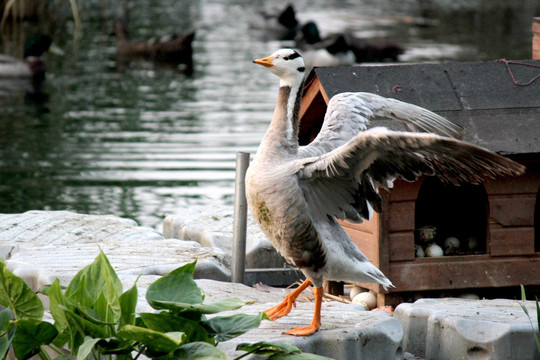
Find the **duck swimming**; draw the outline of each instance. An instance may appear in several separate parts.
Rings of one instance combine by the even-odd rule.
[[[273,35],[269,37],[281,40],[293,40],[298,30],[299,22],[296,17],[296,13],[292,4],[288,4],[284,9],[276,13],[272,13],[264,11],[260,11],[258,15],[251,20],[249,25],[251,29],[263,30],[266,38],[269,34]]]
[[[171,34],[161,37],[156,37],[146,40],[131,40],[127,28],[126,21],[120,18],[115,21],[113,32],[118,37],[117,46],[117,55],[121,58],[138,58],[177,65],[184,65],[184,71],[190,74],[193,70],[193,50],[192,45],[195,35],[193,31],[182,35],[176,34]]]
[[[295,38],[296,45],[301,51],[303,55],[303,59],[306,66],[306,74],[314,67],[339,66],[353,65],[355,62],[355,55],[343,34],[338,34],[321,39],[317,26],[314,22],[310,21],[302,26],[300,35]]]
[[[381,212],[381,200],[377,188],[387,189],[395,178],[413,181],[422,175],[433,175],[453,184],[465,182],[479,183],[484,179],[498,176],[523,174],[525,168],[521,164],[461,140],[464,131],[461,127],[432,112],[414,105],[368,93],[343,93],[335,95],[329,102],[321,131],[310,144],[301,147],[298,142],[299,118],[305,68],[304,60],[297,51],[282,48],[267,57],[253,60],[280,78],[280,85],[276,105],[270,125],[246,174],[246,196],[251,213],[261,229],[286,260],[300,269],[306,277],[302,285],[287,295],[282,302],[267,310],[266,314],[273,320],[288,314],[300,293],[312,284],[315,288],[315,309],[311,325],[290,329],[286,334],[301,336],[313,334],[321,327],[321,308],[323,293],[323,279],[381,284],[385,289],[393,285],[378,268],[371,264],[338,223],[337,219],[358,223],[369,218],[373,211]],[[379,127],[368,129],[367,125],[374,116],[384,116],[403,121],[424,132],[397,132]]]
[[[53,41],[49,35],[38,33],[28,38],[24,46],[23,60],[12,56],[0,54],[0,79],[10,80],[19,79],[29,79],[32,87],[32,92],[39,92],[43,82],[45,80],[46,68],[42,55],[50,49]],[[60,53],[59,48],[54,52]]]

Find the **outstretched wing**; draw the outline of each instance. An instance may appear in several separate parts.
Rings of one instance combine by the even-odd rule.
[[[322,155],[343,145],[360,132],[367,130],[370,119],[376,116],[388,117],[405,122],[411,129],[416,131],[420,130],[453,138],[463,139],[463,128],[428,110],[418,106],[370,93],[359,92],[355,93],[347,92],[335,95],[329,102],[322,127],[318,135],[310,144],[299,149],[299,157],[302,158]]]
[[[344,145],[324,155],[298,160],[298,177],[306,198],[317,217],[329,215],[355,222],[359,222],[369,217],[369,206],[380,212],[380,199],[376,189],[377,185],[386,188],[388,180],[398,178],[413,181],[422,175],[436,175],[444,181],[454,184],[465,182],[478,183],[487,178],[493,178],[497,176],[523,174],[525,167],[511,160],[474,145],[459,140],[425,133],[393,132],[383,128],[373,128],[359,134]]]

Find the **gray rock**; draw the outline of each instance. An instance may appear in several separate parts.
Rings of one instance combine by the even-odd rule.
[[[460,359],[488,359],[495,360],[512,359],[531,360],[540,358],[537,350],[529,320],[521,308],[517,300],[498,299],[494,300],[478,300],[446,298],[442,299],[421,299],[413,303],[402,303],[395,309],[395,318],[401,322],[404,330],[403,346],[405,351],[425,359],[449,360]],[[538,331],[538,325],[535,320],[536,316],[535,303],[528,300],[525,304],[533,321],[535,331]]]
[[[188,212],[168,216],[163,223],[163,233],[166,238],[175,238],[195,241],[206,247],[220,248],[228,254],[232,254],[233,240],[233,224],[234,220],[232,207],[191,207]],[[254,268],[282,268],[287,266],[286,262],[274,248],[270,242],[260,230],[248,212],[248,220],[246,242],[246,261],[245,265],[247,269]]]
[[[322,325],[319,331],[308,337],[295,337],[281,334],[291,328],[305,326],[310,324],[313,316],[314,304],[310,302],[298,302],[296,307],[286,316],[274,321],[263,321],[260,327],[234,339],[222,343],[218,346],[231,358],[243,354],[234,350],[238,344],[243,342],[252,343],[263,340],[291,344],[298,347],[303,351],[329,357],[338,360],[358,360],[362,359],[383,360],[404,359],[402,344],[403,331],[399,322],[386,313],[378,311],[356,311],[352,305],[339,302],[332,301],[322,303]],[[276,304],[274,303],[263,304],[258,303],[241,309],[243,313],[257,313]],[[258,359],[254,355],[245,359]]]
[[[7,261],[10,270],[20,275],[36,290],[57,277],[65,284],[83,267],[93,261],[101,249],[107,256],[118,275],[125,274],[163,275],[182,265],[197,259],[195,277],[200,276],[217,280],[230,280],[231,257],[217,248],[206,248],[195,242],[164,238],[161,234],[152,229],[139,226],[132,220],[106,215],[87,215],[64,211],[30,211],[22,214],[0,214],[0,252]]]

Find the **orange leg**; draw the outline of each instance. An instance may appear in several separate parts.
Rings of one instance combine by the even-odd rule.
[[[287,295],[284,300],[280,303],[269,309],[264,312],[273,320],[277,319],[288,314],[291,310],[292,306],[296,306],[296,299],[307,287],[311,285],[311,281],[307,278],[299,287]]]
[[[322,287],[315,289],[315,305],[314,316],[312,322],[310,326],[295,328],[291,329],[283,334],[298,336],[306,336],[311,335],[317,331],[320,327],[321,323],[321,311],[322,299],[324,291]]]

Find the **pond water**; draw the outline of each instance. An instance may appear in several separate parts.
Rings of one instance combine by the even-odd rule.
[[[233,203],[235,155],[239,151],[254,153],[271,117],[277,93],[278,80],[267,71],[251,63],[252,59],[268,55],[278,48],[292,45],[269,37],[248,27],[258,9],[285,8],[286,2],[224,0],[147,2],[140,0],[130,2],[129,19],[133,38],[140,39],[172,32],[196,31],[194,46],[195,71],[190,77],[174,69],[147,62],[131,62],[127,68],[119,69],[115,53],[116,38],[109,36],[114,19],[122,12],[121,8],[105,7],[103,1],[88,1],[82,9],[83,32],[75,33],[71,22],[47,22],[20,25],[18,31],[4,32],[2,39],[3,51],[22,47],[22,36],[38,28],[49,32],[65,52],[64,57],[48,54],[47,99],[30,99],[21,91],[0,91],[0,213],[23,212],[32,209],[66,209],[84,213],[116,215],[135,219],[141,225],[158,227],[165,216],[199,205],[229,205]],[[530,58],[531,21],[540,11],[537,1],[523,1],[508,5],[506,1],[477,1],[474,8],[460,7],[454,2],[439,1],[437,6],[427,6],[429,1],[402,1],[397,7],[392,0],[340,1],[294,1],[299,21],[315,20],[324,34],[347,29],[362,37],[392,40],[406,48],[402,61],[465,61]],[[422,17],[438,22],[436,26],[420,27],[410,20]]]

